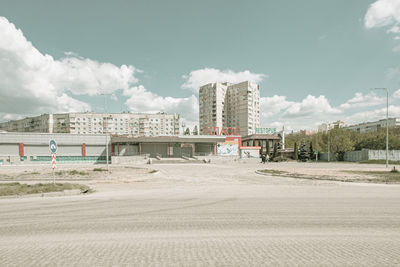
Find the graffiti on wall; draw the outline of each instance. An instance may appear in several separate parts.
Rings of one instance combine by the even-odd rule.
[[[239,155],[239,143],[240,142],[232,140],[234,141],[226,141],[218,144],[217,147],[217,153],[218,155],[227,156],[235,156]]]

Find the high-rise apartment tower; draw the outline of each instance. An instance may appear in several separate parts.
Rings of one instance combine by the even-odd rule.
[[[240,128],[240,135],[244,136],[254,134],[256,128],[258,128],[260,124],[260,94],[259,87],[257,84],[246,81],[238,84],[222,83],[211,83],[200,87],[199,92],[199,112],[200,134],[206,134],[209,127],[217,127],[220,129],[224,127]]]

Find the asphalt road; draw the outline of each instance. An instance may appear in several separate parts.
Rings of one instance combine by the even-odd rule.
[[[379,185],[316,181],[262,176],[253,173],[259,166],[248,164],[193,165],[157,165],[160,171],[130,183],[111,176],[112,181],[93,184],[98,192],[85,196],[16,198],[0,199],[0,266],[264,266],[322,265],[383,266],[400,265],[400,187],[396,185]]]

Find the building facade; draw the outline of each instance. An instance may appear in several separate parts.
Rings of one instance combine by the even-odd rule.
[[[0,130],[11,132],[31,132],[54,133],[89,134],[104,134],[138,136],[142,136],[179,135],[179,131],[180,119],[178,114],[169,114],[163,113],[151,114],[129,113],[109,113],[109,114],[89,112],[81,113],[45,114],[39,116],[26,118],[24,119],[0,123]]]
[[[258,84],[247,82],[237,83],[239,84],[221,83],[210,83],[199,88],[199,112],[200,134],[207,134],[207,128],[214,127],[218,127],[219,131],[223,127],[240,129],[240,135],[243,136],[254,134],[260,123],[260,93]]]
[[[354,131],[356,131],[362,133],[378,131],[383,128],[386,128],[386,119],[382,119],[382,120],[371,122],[366,122],[358,124],[352,125],[350,125],[344,128]],[[393,127],[400,126],[400,119],[398,118],[388,118],[388,125],[389,127]]]
[[[6,165],[23,164],[36,163],[41,164],[48,163],[50,167],[52,157],[49,147],[50,140],[55,140],[58,146],[57,153],[57,163],[106,163],[106,146],[109,146],[108,155],[110,158],[110,143],[111,139],[109,135],[99,134],[81,134],[45,133],[38,133],[26,132],[20,133],[11,132],[7,133],[0,133],[0,165]]]
[[[224,124],[225,110],[224,111],[225,98],[226,92],[230,83],[211,83],[200,87],[199,92],[199,116],[200,130],[200,134],[206,134],[204,129],[207,127],[217,127],[222,128]]]
[[[322,123],[322,124],[318,126],[318,132],[326,132],[332,129],[337,128],[342,128],[346,126],[346,124],[342,121],[338,120],[338,121],[330,123]]]

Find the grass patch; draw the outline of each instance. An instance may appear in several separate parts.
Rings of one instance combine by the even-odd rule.
[[[98,172],[108,171],[106,170],[108,169],[103,168],[94,168],[93,171]]]
[[[349,173],[353,173],[362,175],[366,175],[376,177],[374,178],[366,178],[367,181],[372,182],[392,183],[400,183],[400,174],[397,170],[393,171],[393,169],[390,171],[346,171]]]
[[[264,170],[260,170],[260,172],[269,174],[278,175],[286,174],[289,172],[283,171],[270,169],[266,169]]]
[[[153,170],[149,171],[149,173],[155,173],[159,171],[156,170]]]
[[[44,184],[40,183],[31,185],[27,184],[21,184],[17,182],[13,183],[0,183],[0,196],[24,195],[31,194],[43,193],[54,192],[61,192],[65,190],[69,190],[78,189],[82,192],[92,192],[89,186],[79,184],[63,183],[55,183],[57,184],[49,183]]]
[[[360,161],[359,163],[364,164],[386,164],[386,160],[368,160],[364,161]],[[400,161],[389,161],[389,164],[396,165],[400,165]]]
[[[70,175],[78,175],[82,176],[89,175],[89,173],[84,171],[71,170],[69,171],[59,171],[54,173],[59,176]]]

